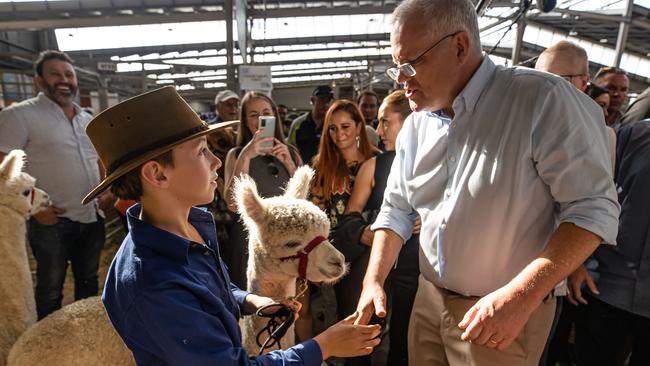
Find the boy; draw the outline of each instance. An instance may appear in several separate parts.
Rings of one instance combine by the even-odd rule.
[[[205,135],[234,122],[206,125],[172,87],[165,87],[127,100],[101,113],[88,125],[87,132],[107,170],[107,178],[84,198],[84,204],[109,187],[119,198],[140,201],[127,211],[129,232],[111,265],[102,298],[110,320],[140,365],[166,364],[181,365],[320,365],[322,359],[332,356],[345,357],[370,353],[377,344],[378,326],[352,326],[352,318],[337,324],[314,338],[287,350],[277,351],[250,359],[242,347],[238,325],[240,312],[250,313],[274,300],[245,292],[230,283],[227,273],[218,253],[214,222],[210,214],[192,206],[208,203],[214,198],[218,169],[221,163],[208,149]],[[300,306],[285,300],[294,312]]]

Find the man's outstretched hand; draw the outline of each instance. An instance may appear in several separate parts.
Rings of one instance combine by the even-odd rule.
[[[355,324],[368,324],[373,314],[380,318],[384,318],[386,315],[386,296],[382,285],[376,282],[372,282],[370,283],[364,284],[357,308],[356,315]]]

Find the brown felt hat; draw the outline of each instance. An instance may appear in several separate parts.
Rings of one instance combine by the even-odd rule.
[[[209,125],[203,121],[199,117],[177,92],[173,86],[167,86],[126,100],[104,111],[95,117],[86,128],[86,132],[94,146],[106,170],[106,178],[83,199],[82,204],[86,204],[106,189],[117,179],[135,168],[180,144],[200,136],[206,135],[219,129],[238,123],[240,121],[232,121]]]

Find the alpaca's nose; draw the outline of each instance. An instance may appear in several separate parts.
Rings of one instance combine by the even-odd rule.
[[[338,268],[342,268],[343,267],[343,263],[340,261],[336,259],[331,259],[328,263],[329,265],[334,266]]]

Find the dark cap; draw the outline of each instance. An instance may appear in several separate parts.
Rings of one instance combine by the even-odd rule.
[[[315,88],[312,94],[312,96],[323,97],[329,97],[330,99],[334,99],[334,95],[333,91],[330,86],[325,85],[322,85]]]

